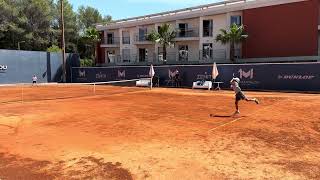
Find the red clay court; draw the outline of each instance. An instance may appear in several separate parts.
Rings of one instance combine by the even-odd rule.
[[[0,88],[0,179],[163,179],[320,179],[320,105],[320,95],[312,94],[247,92],[248,96],[259,97],[261,105],[243,102],[240,103],[241,116],[231,117],[234,111],[234,94],[230,91],[209,92],[209,91],[182,89],[150,89],[127,87],[97,86],[96,95],[92,96],[92,87],[76,85],[70,86],[53,85],[49,86],[13,86]]]

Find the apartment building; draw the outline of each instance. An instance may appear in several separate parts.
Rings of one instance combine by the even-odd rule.
[[[319,0],[234,0],[210,4],[172,11],[125,19],[118,20],[108,25],[97,25],[97,29],[101,31],[102,41],[98,48],[98,55],[97,64],[109,65],[146,64],[160,64],[164,63],[177,64],[212,63],[210,62],[226,63],[230,61],[230,51],[229,44],[225,45],[215,41],[215,37],[220,33],[220,29],[227,29],[234,23],[240,25],[244,25],[249,36],[246,41],[236,46],[235,53],[236,58],[290,57],[295,56],[301,57],[314,56],[318,56],[319,43]],[[169,24],[172,29],[176,32],[176,36],[174,40],[174,46],[167,48],[167,58],[163,60],[163,51],[161,45],[148,41],[147,36],[150,32],[155,31],[164,23]]]

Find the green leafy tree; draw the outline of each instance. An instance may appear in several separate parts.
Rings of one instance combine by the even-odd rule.
[[[86,47],[91,47],[92,57],[95,61],[96,57],[96,51],[97,43],[100,42],[100,33],[94,28],[90,28],[86,30],[84,36],[83,35],[84,42],[88,45],[90,45]]]
[[[47,49],[47,52],[61,52],[62,51],[61,48],[57,47],[59,46],[53,45]]]
[[[148,40],[150,40],[161,45],[163,48],[163,58],[165,62],[167,58],[167,47],[169,47],[173,45],[174,43],[174,38],[176,37],[176,33],[173,29],[172,31],[170,24],[164,24],[159,28],[158,32],[154,31],[153,31],[147,36]]]
[[[67,1],[69,0],[64,0],[64,5],[63,3],[64,9],[64,15],[65,35],[65,40],[66,52],[73,53],[77,52],[77,45],[79,37],[79,29],[77,23],[77,15],[73,10],[72,5]],[[61,42],[61,26],[60,5],[60,1],[56,1],[58,2],[55,5],[55,19],[53,23],[54,33],[55,38],[60,42]]]
[[[107,16],[103,17],[102,16],[98,10],[94,8],[88,6],[88,7],[81,6],[78,10],[78,24],[80,37],[78,43],[78,52],[82,58],[94,58],[96,57],[92,57],[95,52],[93,52],[93,45],[92,43],[88,43],[88,39],[84,37],[87,29],[95,28],[95,25],[98,23],[106,24],[112,21],[112,20],[111,16]]]
[[[94,66],[94,61],[91,59],[90,59],[84,58],[86,59],[81,59],[80,62],[80,66],[83,67],[90,67]]]
[[[18,49],[18,42],[24,50],[33,50],[46,51],[50,47],[57,45],[61,47],[61,31],[60,0],[0,0],[0,49]],[[76,52],[83,53],[78,51],[78,47],[82,46],[83,47],[88,45],[88,42],[81,37],[87,28],[94,27],[94,23],[101,23],[110,22],[112,18],[109,16],[102,17],[100,13],[96,9],[88,7],[83,7],[79,14],[73,11],[72,7],[68,0],[64,0],[64,15],[66,52],[70,53],[73,52],[78,53]],[[81,22],[81,27],[78,23]]]
[[[106,24],[108,24],[112,22],[112,16],[108,15],[104,16],[101,23]],[[98,21],[98,23],[99,23],[99,22]]]
[[[235,24],[233,24],[230,28],[229,30],[221,29],[220,31],[221,33],[216,36],[216,40],[217,42],[221,42],[223,44],[230,44],[230,59],[233,63],[235,60],[235,45],[240,43],[244,41],[248,36],[245,32],[244,30],[244,26],[243,25],[239,26]]]
[[[102,17],[102,16],[98,10],[94,8],[89,6],[85,7],[84,6],[80,6],[78,10],[78,21],[80,32],[80,33],[84,33],[86,29],[90,28],[94,28],[96,23],[108,23],[112,20],[111,16]]]
[[[19,1],[21,9],[20,10],[21,16],[26,18],[26,22],[20,26],[25,30],[24,36],[20,38],[25,41],[25,47],[30,50],[45,50],[49,46],[50,42],[51,23],[53,20],[53,16],[52,12],[53,2],[48,0],[25,0]]]
[[[24,16],[20,14],[20,12],[19,3],[15,1],[9,0],[0,0],[0,48],[3,49],[16,49],[17,47],[17,43],[23,39],[25,31],[21,26],[21,25],[26,23],[27,18]]]
[[[23,49],[28,50],[46,50],[50,43],[51,32],[52,30],[51,25],[54,18],[53,13],[54,5],[53,1],[49,0],[23,0],[25,1],[17,0],[0,0],[0,48],[11,49],[17,49],[18,44],[23,44]]]

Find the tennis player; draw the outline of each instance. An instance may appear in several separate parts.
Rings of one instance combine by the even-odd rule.
[[[37,81],[37,76],[35,74],[32,78],[32,85],[36,85]]]
[[[236,110],[235,114],[240,114],[239,108],[238,104],[240,100],[252,101],[256,103],[257,104],[259,104],[259,102],[257,98],[252,98],[252,99],[245,96],[245,95],[242,91],[239,85],[240,81],[240,79],[238,78],[233,78],[230,82],[232,88],[235,92],[235,104]]]

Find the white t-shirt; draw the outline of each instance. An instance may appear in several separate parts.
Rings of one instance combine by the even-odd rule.
[[[234,81],[232,81],[231,85],[236,94],[242,91],[241,90],[241,89],[238,83]]]
[[[32,79],[34,82],[37,81],[37,77],[35,75]]]

